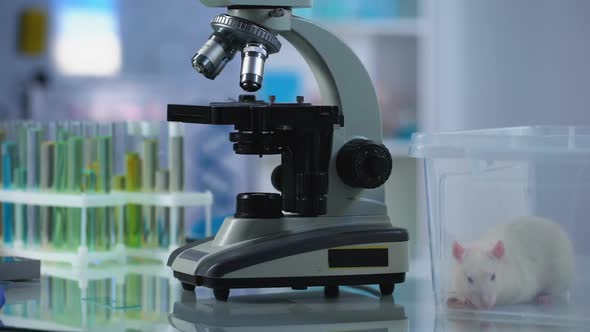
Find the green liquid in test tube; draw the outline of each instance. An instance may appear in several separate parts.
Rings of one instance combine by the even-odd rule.
[[[184,173],[184,138],[181,125],[177,123],[171,123],[169,133],[168,157],[169,173],[169,178],[168,183],[170,192],[182,192],[185,190]],[[175,235],[177,239],[176,245],[182,245],[185,241],[184,208],[178,207],[173,207],[178,211],[177,230],[177,234]]]
[[[97,179],[98,167],[96,162],[97,152],[96,146],[97,142],[95,137],[85,137],[83,140],[83,159],[82,190],[85,193],[96,193],[97,189]],[[104,234],[98,231],[98,208],[86,208],[86,217],[87,223],[86,232],[87,246],[90,251],[100,250],[104,250]]]
[[[26,187],[30,190],[35,190],[39,189],[40,181],[40,165],[41,143],[43,132],[40,128],[29,128],[27,134],[27,143],[26,152],[27,150],[26,165],[27,174]],[[29,205],[27,208],[28,219],[27,217],[28,246],[33,247],[38,247],[41,243],[41,219],[39,206]]]
[[[142,174],[142,192],[153,192],[155,188],[156,177],[156,173],[158,166],[157,154],[158,150],[158,139],[144,139],[143,144],[143,159],[141,176]],[[144,247],[154,248],[158,246],[158,229],[156,221],[156,208],[153,206],[143,206],[143,237]]]
[[[109,136],[101,136],[97,138],[96,161],[93,165],[93,168],[96,172],[96,183],[95,190],[99,193],[108,193],[110,192],[112,172],[112,138]],[[112,209],[108,207],[103,207],[99,208],[96,208],[96,222],[94,235],[91,232],[88,237],[94,236],[96,250],[106,250],[110,248],[110,236],[113,225],[111,225],[112,215]]]
[[[97,213],[96,208],[89,208],[86,210],[87,216],[87,245],[89,250],[92,251],[96,250],[102,247],[101,239],[97,239],[102,235],[97,232]],[[83,172],[83,183],[82,188],[85,193],[96,193],[96,172],[92,169],[85,169]],[[97,246],[97,243],[101,243]]]
[[[26,171],[27,163],[27,148],[28,128],[29,124],[25,123],[21,123],[17,129],[17,157],[16,167],[14,170],[14,184],[16,189],[22,190],[26,190],[26,186],[27,180],[26,176],[27,170]],[[28,222],[27,213],[27,206],[23,204],[18,204],[14,206],[19,210],[15,212],[15,217],[20,215],[21,224],[20,231],[21,236],[18,240],[22,241],[23,245],[28,245],[28,239],[27,237],[28,233],[27,226]]]
[[[161,248],[168,248],[170,239],[169,235],[170,229],[170,222],[169,218],[170,212],[169,208],[162,206],[156,206],[156,219],[158,230],[158,243]],[[163,193],[168,191],[168,182],[169,174],[167,170],[158,170],[156,173],[156,177],[155,190],[159,193]]]
[[[137,248],[141,246],[142,242],[142,215],[141,206],[136,204],[129,204],[126,208],[124,229],[125,235],[125,243],[127,246]],[[134,152],[126,153],[126,178],[125,183],[127,191],[136,192],[140,191],[141,187],[141,160],[138,154]]]
[[[27,209],[26,205],[20,204],[16,204],[16,209],[19,209],[21,216],[20,234],[21,234],[20,240],[26,245],[28,241],[27,222]],[[14,169],[14,185],[16,189],[24,190],[26,187],[26,169],[19,167]]]
[[[119,236],[118,232],[120,224],[124,223],[125,215],[124,217],[126,207],[116,206],[113,210],[113,217],[114,223],[112,226],[116,232],[116,243],[119,243]],[[125,175],[117,175],[112,177],[112,186],[113,190],[120,191],[124,191],[126,186],[125,183]],[[123,220],[120,220],[121,213],[120,209],[123,209]],[[126,243],[126,239],[123,233],[123,242]]]
[[[80,193],[82,188],[82,170],[83,172],[82,153],[83,141],[82,137],[77,136],[73,136],[68,139],[67,180],[67,191],[70,193]],[[66,238],[68,250],[77,250],[80,245],[81,225],[81,208],[68,208],[67,211]]]
[[[59,141],[55,143],[54,173],[54,178],[53,187],[56,192],[67,192],[67,170],[68,146],[66,141]],[[61,207],[55,207],[53,217],[54,219],[52,237],[53,247],[57,249],[61,249],[65,248],[67,217],[67,208]]]
[[[51,141],[42,142],[41,148],[40,169],[40,186],[41,190],[47,192],[51,190],[53,185],[55,148],[55,143]],[[44,206],[40,208],[40,210],[42,243],[43,247],[50,247],[53,230],[53,219],[54,207]]]

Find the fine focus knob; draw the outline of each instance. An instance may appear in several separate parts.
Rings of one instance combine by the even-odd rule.
[[[336,164],[338,174],[344,183],[352,187],[369,189],[376,188],[384,184],[390,176],[392,169],[392,159],[388,150],[384,145],[365,139],[353,139],[345,144],[338,152]]]
[[[280,218],[283,216],[282,211],[282,197],[280,194],[272,193],[241,193],[237,195],[236,212],[234,216],[237,218],[248,218],[267,219]]]

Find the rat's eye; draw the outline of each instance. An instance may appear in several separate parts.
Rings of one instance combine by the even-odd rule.
[[[492,274],[491,279],[491,281],[494,281],[496,277],[495,274]]]
[[[468,282],[471,284],[473,284],[474,281],[473,280],[471,277],[467,277]]]

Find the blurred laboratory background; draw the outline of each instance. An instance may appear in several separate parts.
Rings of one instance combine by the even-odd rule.
[[[340,35],[360,57],[372,77],[380,101],[385,142],[395,157],[394,171],[387,185],[387,199],[393,222],[409,228],[416,242],[424,241],[425,232],[418,232],[415,225],[423,225],[419,197],[421,173],[415,160],[407,158],[409,137],[416,131],[455,130],[537,124],[590,124],[590,115],[587,111],[590,74],[589,12],[590,2],[583,0],[560,1],[552,0],[447,0],[315,0],[315,8],[295,10],[297,14],[320,22]],[[210,34],[209,19],[224,10],[205,7],[196,0],[21,0],[0,2],[0,119],[120,121],[165,120],[167,103],[203,104],[234,99],[241,93],[238,83],[239,61],[235,61],[213,82],[191,69],[190,58]],[[252,190],[272,190],[268,175],[279,160],[268,157],[260,159],[234,155],[226,136],[230,129],[211,126],[187,126],[186,136],[193,142],[186,157],[187,172],[192,172],[190,188],[214,193],[213,219],[216,224],[233,212],[234,193]],[[267,60],[264,88],[257,93],[260,100],[274,94],[279,102],[293,101],[300,95],[310,102],[322,103],[313,74],[292,47],[285,42],[283,51]],[[202,226],[192,228],[188,222],[187,236],[203,234]]]
[[[189,60],[210,33],[209,21],[215,14],[223,12],[223,8],[209,8],[194,0],[180,0],[173,3],[157,0],[54,0],[28,1],[4,1],[0,4],[1,26],[0,39],[3,45],[0,51],[2,74],[0,78],[0,116],[4,119],[124,121],[135,120],[166,120],[166,103],[207,104],[212,101],[225,101],[237,98],[241,91],[238,85],[239,61],[231,62],[222,75],[212,82],[194,72]],[[407,141],[417,126],[419,51],[421,31],[419,26],[418,3],[413,0],[338,1],[317,0],[314,8],[297,10],[298,14],[321,22],[338,33],[361,58],[374,80],[382,107],[384,134],[394,151],[401,155],[406,155]],[[273,190],[268,177],[278,162],[278,158],[266,157],[261,160],[235,155],[226,137],[230,129],[211,126],[186,126],[187,140],[196,142],[187,156],[187,171],[198,175],[191,178],[195,183],[189,187],[213,191],[215,199],[213,214],[216,225],[233,210],[235,193],[251,190]],[[310,102],[321,103],[321,99],[312,73],[295,49],[285,42],[281,53],[271,57],[267,64],[263,90],[258,92],[259,100],[275,94],[278,102],[294,101],[300,95]],[[249,176],[254,170],[259,176]]]

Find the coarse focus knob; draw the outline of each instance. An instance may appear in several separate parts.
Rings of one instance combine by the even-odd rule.
[[[376,188],[384,184],[390,176],[392,169],[392,159],[389,151],[383,144],[379,144],[373,141],[364,139],[353,139],[345,144],[338,153],[336,163],[337,171],[339,176],[345,184],[357,188],[365,188],[369,189]]]

